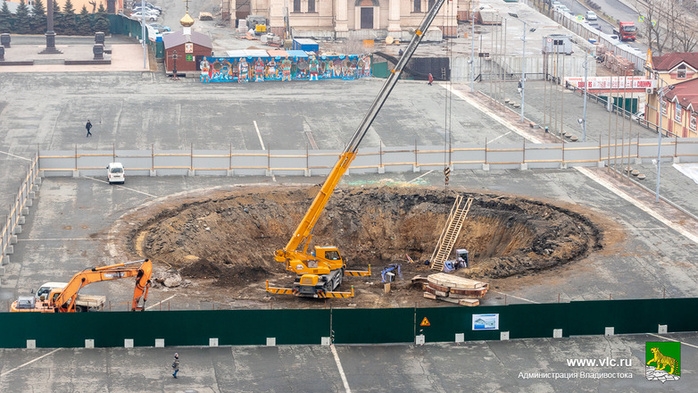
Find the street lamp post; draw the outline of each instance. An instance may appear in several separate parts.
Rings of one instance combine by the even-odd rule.
[[[659,89],[659,100],[657,109],[659,113],[658,142],[657,167],[657,173],[655,198],[655,202],[659,202],[660,198],[659,192],[660,186],[661,162],[661,157],[662,139],[663,133],[662,110],[665,87]],[[666,87],[667,89],[671,90],[675,87],[672,85]]]
[[[658,106],[659,114],[658,144],[657,165],[657,176],[656,183],[655,202],[659,202],[660,198],[659,192],[660,186],[661,159],[662,132],[662,107],[663,93],[663,89],[664,88],[660,89]]]
[[[525,122],[524,110],[525,112],[525,85],[526,73],[525,71],[526,63],[525,59],[526,53],[525,45],[526,41],[526,36],[527,24],[524,20],[519,19],[518,14],[510,12],[509,11],[509,15],[523,23],[523,35],[522,39],[523,43],[522,50],[522,60],[521,85],[521,108],[520,112],[521,116],[521,122]],[[536,29],[532,29],[533,32]]]
[[[582,125],[583,135],[583,139],[582,137],[583,142],[586,142],[586,134],[587,128],[586,124],[587,116],[587,101],[588,79],[588,52],[585,56],[585,61],[583,65],[584,71],[584,92],[583,115]]]
[[[471,83],[471,93],[474,93],[474,82],[475,78],[474,71],[474,35],[475,33],[474,26],[475,10],[472,10],[471,15],[471,57],[469,63],[470,63]]]
[[[522,75],[521,80],[522,88],[521,111],[521,122],[525,121],[524,113],[525,101],[525,93],[526,89],[525,88],[526,74],[525,70],[526,66],[526,58],[525,60],[526,52],[526,45],[525,47],[526,39],[526,22],[522,21],[523,25],[524,25],[522,41],[523,41],[522,54]]]
[[[147,67],[147,47],[146,42],[145,9],[146,11],[145,4],[145,0],[141,0],[141,24],[142,36],[143,58],[143,68],[146,69]]]

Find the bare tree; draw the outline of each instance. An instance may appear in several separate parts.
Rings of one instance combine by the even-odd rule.
[[[645,1],[637,1],[636,7],[641,16],[641,27],[647,36],[649,47],[656,53],[661,54],[665,51],[674,51],[689,52],[693,50],[698,43],[698,24],[696,20],[680,0],[647,0]]]
[[[693,52],[696,47],[698,43],[698,31],[692,27],[685,15],[680,17],[680,22],[677,27],[674,31],[674,35],[675,35],[679,44],[679,51],[684,52]]]

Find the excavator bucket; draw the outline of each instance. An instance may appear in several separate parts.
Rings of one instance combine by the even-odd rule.
[[[344,275],[347,276],[371,276],[371,266],[369,263],[367,271],[353,270],[345,270]]]

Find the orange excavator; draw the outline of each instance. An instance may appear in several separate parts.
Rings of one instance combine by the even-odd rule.
[[[22,296],[10,306],[10,311],[15,312],[70,312],[93,311],[101,309],[104,304],[104,297],[84,295],[80,295],[79,291],[84,287],[94,282],[109,281],[123,278],[136,277],[135,286],[131,307],[132,311],[143,311],[151,284],[152,262],[148,259],[86,269],[74,275],[72,279],[63,288],[53,288],[46,299],[37,300],[32,296]]]

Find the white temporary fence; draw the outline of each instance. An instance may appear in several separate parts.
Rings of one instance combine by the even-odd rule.
[[[450,151],[441,146],[427,146],[379,147],[362,149],[348,171],[354,174],[364,174],[394,172],[414,172],[439,169],[449,166],[452,171],[479,169],[565,168],[571,166],[597,166],[625,161],[638,163],[657,159],[657,138],[630,138],[595,142],[572,142],[568,140],[558,143],[533,144],[522,139],[521,143],[499,144],[482,143],[453,146]],[[314,176],[327,175],[336,162],[340,152],[327,150],[225,150],[202,150],[192,148],[188,150],[125,150],[97,151],[77,149],[70,151],[39,151],[40,176],[87,176],[106,177],[106,165],[115,160],[123,164],[128,176],[162,176],[175,175],[198,176],[265,176],[278,175],[301,176]],[[662,144],[662,158],[683,162],[698,162],[698,138],[664,138]]]
[[[83,176],[106,177],[106,165],[115,161],[123,163],[128,176],[269,176],[274,175],[303,176],[326,176],[335,164],[340,152],[325,150],[266,150],[262,151],[214,150],[199,150],[192,147],[188,150],[121,150],[113,149],[108,151],[75,149],[71,151],[39,151],[32,161],[0,233],[2,265],[8,263],[16,241],[41,178],[51,176]],[[522,139],[521,143],[495,144],[490,143],[458,145],[449,150],[441,146],[415,146],[363,148],[348,171],[354,174],[369,174],[393,172],[416,172],[443,169],[448,166],[454,175],[460,170],[528,169],[543,168],[547,169],[580,166],[592,166],[639,164],[657,159],[658,141],[653,138],[635,138],[612,140],[603,142],[573,142],[569,139],[559,143],[534,144]],[[662,140],[661,159],[676,162],[698,162],[698,138],[667,137]]]
[[[14,250],[14,245],[17,241],[17,234],[21,233],[22,227],[25,222],[25,217],[28,213],[28,209],[33,203],[35,196],[35,192],[40,180],[38,166],[38,156],[35,156],[31,161],[26,174],[19,188],[15,201],[11,204],[7,215],[0,232],[0,264],[4,265],[9,263],[9,255],[13,254]]]

